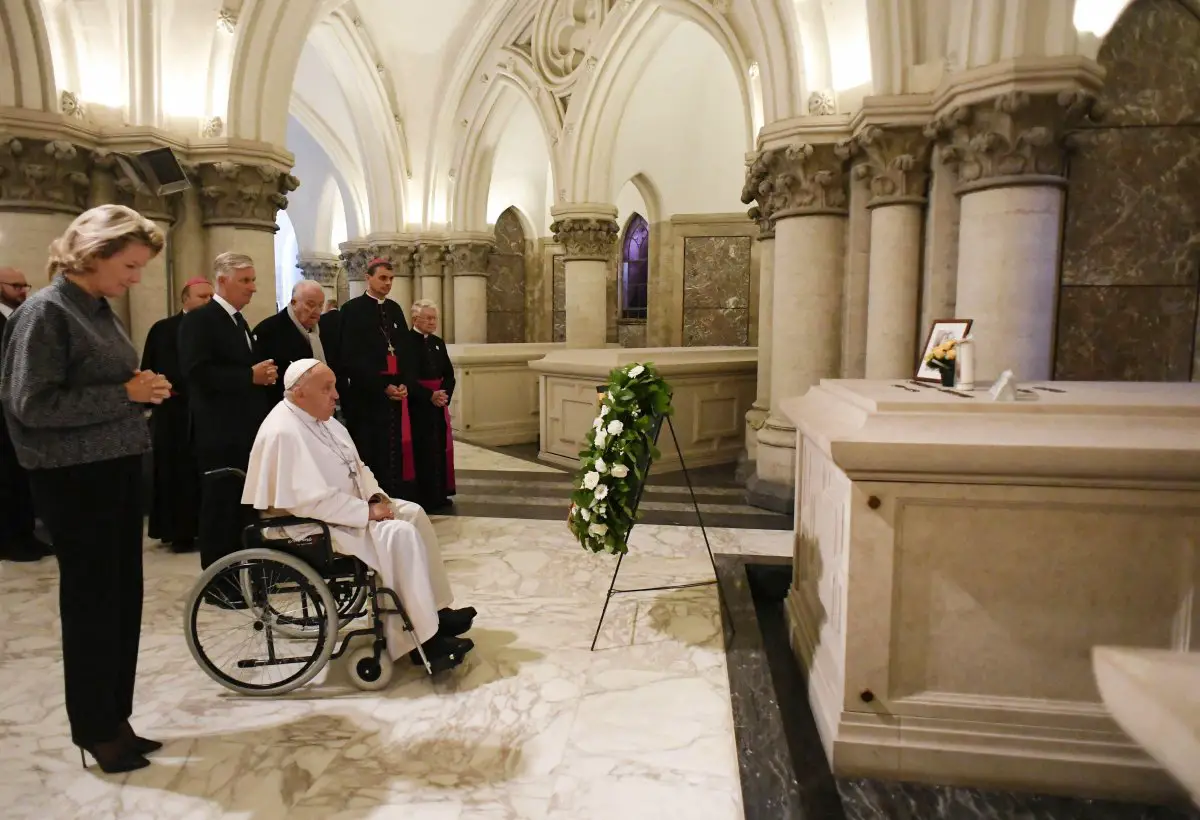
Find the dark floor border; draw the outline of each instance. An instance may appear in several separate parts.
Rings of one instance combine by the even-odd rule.
[[[722,609],[733,718],[745,817],[749,820],[961,820],[1200,820],[1200,808],[1159,806],[865,779],[838,780],[831,773],[807,698],[807,682],[790,649],[783,605],[792,576],[791,559],[720,554],[714,557],[727,607]]]

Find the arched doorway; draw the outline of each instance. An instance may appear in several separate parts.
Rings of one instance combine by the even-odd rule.
[[[495,225],[495,249],[489,257],[487,303],[487,343],[519,343],[525,341],[526,232],[521,217],[514,208],[509,207],[500,214]]]
[[[1063,236],[1063,257],[1056,345],[1056,379],[1180,381],[1200,378],[1196,347],[1200,278],[1200,200],[1196,185],[1200,172],[1200,64],[1200,12],[1182,0],[1135,0],[1116,22],[1097,55],[1108,76],[1101,97],[1107,110],[1099,123],[1077,133],[1077,151],[1071,159]]]
[[[636,212],[627,220],[622,235],[620,264],[618,270],[617,294],[618,304],[618,340],[623,347],[643,347],[646,343],[646,327],[648,312],[648,287],[650,252],[650,228],[646,219]]]

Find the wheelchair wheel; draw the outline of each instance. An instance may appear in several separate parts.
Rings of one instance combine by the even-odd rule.
[[[210,566],[193,587],[184,612],[185,637],[194,659],[209,676],[230,690],[247,695],[275,695],[289,692],[307,683],[325,667],[334,651],[339,625],[336,603],[325,581],[307,562],[283,552],[268,549],[249,549],[228,555]],[[299,622],[306,624],[301,634],[280,625]]]
[[[368,647],[357,650],[347,658],[347,666],[352,683],[360,690],[369,691],[377,691],[386,688],[391,679],[394,668],[392,661],[385,655],[379,658],[373,648]]]

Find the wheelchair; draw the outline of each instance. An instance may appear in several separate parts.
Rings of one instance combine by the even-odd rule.
[[[184,612],[184,630],[189,650],[197,663],[213,680],[236,693],[253,696],[282,695],[309,683],[330,661],[346,654],[353,638],[372,637],[371,645],[352,651],[347,663],[352,683],[361,690],[381,690],[389,684],[394,666],[385,655],[384,615],[399,615],[428,674],[435,672],[395,591],[378,585],[375,572],[355,557],[334,554],[328,525],[323,522],[289,516],[260,519],[240,529],[240,547],[207,566],[187,597]],[[240,469],[224,468],[205,473],[206,490],[220,493],[226,526],[243,516],[240,500],[246,474]],[[347,628],[366,616],[370,625],[355,629]]]

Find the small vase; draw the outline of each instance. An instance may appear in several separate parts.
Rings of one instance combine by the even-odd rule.
[[[951,388],[955,386],[955,369],[952,363],[949,363],[949,366],[939,368],[941,381],[942,386]]]

